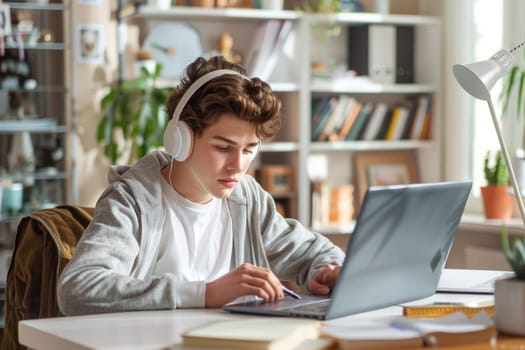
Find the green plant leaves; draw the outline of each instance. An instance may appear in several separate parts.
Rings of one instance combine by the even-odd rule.
[[[523,63],[521,64],[517,64],[512,67],[508,74],[507,80],[506,80],[499,98],[503,100],[502,115],[506,115],[509,111],[509,104],[514,91],[517,87],[516,109],[515,112],[518,119],[523,115],[525,118],[525,105],[523,101],[525,97],[524,93],[525,85],[525,67]]]
[[[503,158],[501,151],[497,152],[494,159],[493,165],[490,164],[490,151],[488,151],[484,160],[484,172],[486,181],[488,185],[506,185],[510,184],[510,177],[505,164]]]
[[[160,88],[156,86],[156,82],[162,70],[162,66],[158,63],[153,72],[149,72],[145,67],[141,67],[141,76],[125,81],[114,87],[102,98],[100,105],[103,115],[97,127],[97,141],[104,144],[104,155],[114,164],[118,162],[131,144],[131,157],[138,159],[155,149],[161,147],[163,143],[163,133],[167,122],[166,109],[166,104],[171,88]]]
[[[521,280],[525,280],[525,247],[524,242],[525,238],[516,238],[511,246],[507,228],[504,225],[501,230],[502,248],[504,255],[506,259],[509,263],[515,273],[516,277]]]

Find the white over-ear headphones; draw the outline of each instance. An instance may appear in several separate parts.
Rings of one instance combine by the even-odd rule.
[[[246,79],[250,79],[237,71],[226,69],[222,69],[209,72],[197,79],[185,92],[181,98],[174,111],[172,117],[165,130],[164,135],[164,144],[166,152],[175,160],[180,161],[186,160],[191,155],[193,144],[193,133],[190,127],[185,122],[180,120],[180,116],[184,108],[192,96],[198,89],[211,80],[224,75],[238,75]]]

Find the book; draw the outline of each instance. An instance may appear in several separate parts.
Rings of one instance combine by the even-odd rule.
[[[335,323],[323,326],[320,330],[321,336],[328,337],[335,339],[340,349],[405,349],[427,347],[440,347],[471,344],[490,343],[496,336],[496,330],[493,321],[485,312],[481,312],[470,318],[458,312],[439,318],[418,318],[398,317],[369,320],[361,320],[357,323],[343,325]]]
[[[317,140],[320,141],[327,141],[335,130],[336,125],[342,114],[344,109],[345,101],[345,95],[340,97],[335,97],[337,101],[334,106],[330,113],[326,118],[326,120],[320,133]]]
[[[332,186],[330,190],[330,200],[329,221],[332,223],[348,223],[352,222],[354,216],[353,195],[354,191],[354,187],[351,183],[347,185],[337,186]]]
[[[352,110],[350,111],[349,112],[338,134],[339,140],[344,140],[347,135],[353,126],[361,110],[363,105],[360,101],[356,101],[353,106]]]
[[[275,42],[281,29],[281,20],[269,20],[255,30],[253,39],[251,42],[251,46],[248,50],[246,56],[245,65],[249,76],[255,76],[259,77],[263,69],[263,66],[271,55],[275,47]]]
[[[420,139],[424,128],[425,119],[429,111],[430,101],[430,96],[422,96],[419,97],[414,118],[410,132],[410,139],[415,140]]]
[[[339,133],[345,122],[349,114],[353,109],[355,104],[357,101],[355,98],[344,95],[339,98],[339,100],[337,109],[337,113],[334,119],[332,127],[328,134],[328,141],[339,141]]]
[[[433,112],[431,106],[429,106],[429,109],[426,115],[423,123],[423,127],[421,133],[419,137],[422,140],[428,140],[432,138],[432,118]]]
[[[321,327],[320,331],[322,337],[327,337],[335,340],[337,344],[337,349],[345,350],[384,349],[399,349],[422,348],[424,345],[422,336],[416,331],[391,327],[388,324],[365,319],[358,323],[352,324],[351,326],[343,325],[330,325]]]
[[[245,349],[278,350],[307,348],[307,344],[311,345],[316,344],[315,349],[323,349],[331,345],[330,341],[318,342],[320,325],[320,321],[292,318],[256,317],[258,318],[245,318],[223,321],[219,321],[189,330],[182,334],[183,343],[185,346],[221,348],[228,349]]]
[[[259,77],[263,80],[269,79],[277,63],[286,39],[288,38],[293,26],[293,22],[289,20],[279,20],[273,19],[268,21],[262,26],[257,29],[254,34],[254,38],[246,56],[246,66],[249,76]]]
[[[443,317],[421,318],[416,318],[400,317],[391,321],[390,326],[406,330],[412,330],[420,333],[423,338],[424,345],[434,347],[438,346],[441,347],[470,344],[489,343],[495,338],[497,334],[493,319],[485,311],[481,311],[472,317],[467,317],[463,312],[456,312]]]
[[[393,109],[389,109],[391,110],[387,110],[385,117],[383,119],[382,123],[376,136],[376,140],[385,140],[388,129],[389,128],[393,113]]]
[[[311,140],[314,141],[319,140],[322,131],[327,120],[338,101],[337,97],[328,97],[330,98],[323,99],[320,103],[315,113],[312,117],[312,125]]]
[[[350,141],[355,141],[359,139],[360,135],[366,124],[373,106],[372,102],[367,102],[361,109],[352,127],[345,138],[345,140]]]
[[[384,119],[388,111],[388,107],[386,103],[378,103],[374,109],[370,117],[366,127],[363,133],[362,140],[372,140],[376,139]]]
[[[394,108],[394,109],[390,125],[387,132],[386,136],[386,140],[399,140],[402,138],[403,132],[406,126],[408,119],[410,111],[407,107],[403,106],[398,106]]]
[[[263,80],[269,80],[274,69],[278,63],[278,59],[281,54],[284,44],[287,38],[288,38],[293,26],[293,23],[290,19],[281,21],[279,29],[273,42],[272,48],[269,53],[267,57],[262,57],[257,61],[261,64],[255,68],[254,75],[259,77]]]
[[[310,112],[311,120],[311,130],[313,131],[315,125],[317,125],[319,121],[322,109],[324,108],[328,100],[329,99],[325,97],[323,98],[316,98],[312,99],[311,104],[311,114]]]

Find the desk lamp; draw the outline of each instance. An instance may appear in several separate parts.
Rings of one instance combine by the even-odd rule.
[[[490,91],[498,80],[506,74],[516,62],[516,60],[512,52],[521,47],[525,44],[525,41],[509,51],[501,50],[497,52],[487,60],[464,65],[453,65],[453,72],[456,79],[465,91],[476,98],[487,102],[506,166],[508,170],[515,197],[516,197],[522,220],[525,227],[525,210],[520,190],[510,158],[494,108],[491,97]]]

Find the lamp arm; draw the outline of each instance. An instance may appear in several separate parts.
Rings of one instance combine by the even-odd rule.
[[[500,146],[503,156],[510,178],[513,189],[518,205],[521,216],[522,221],[525,228],[525,208],[524,206],[520,188],[516,178],[509,154],[505,143],[498,119],[497,118],[493,104],[490,96],[487,101],[492,119],[496,132]]]

